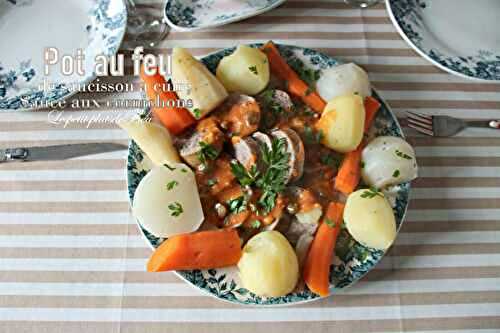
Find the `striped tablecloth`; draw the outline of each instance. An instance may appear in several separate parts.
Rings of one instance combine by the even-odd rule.
[[[405,127],[408,140],[416,147],[421,177],[415,182],[408,217],[395,244],[383,261],[359,283],[347,291],[329,298],[298,306],[267,309],[236,306],[205,296],[170,273],[150,274],[143,272],[150,251],[140,236],[129,211],[126,188],[125,151],[60,162],[0,165],[0,332],[240,332],[407,332],[423,331],[470,332],[500,332],[500,131],[468,130],[454,138],[438,139],[421,136]],[[259,42],[271,39],[279,42],[315,48],[340,59],[359,63],[368,71],[373,83],[401,119],[407,109],[432,114],[444,114],[467,119],[500,118],[500,84],[478,84],[443,73],[421,58],[404,43],[391,24],[383,5],[363,11],[349,8],[339,1],[291,1],[265,15],[224,27],[202,32],[173,32],[159,47],[148,52],[167,52],[173,45],[189,47],[196,55],[241,43]],[[2,113],[0,117],[0,139],[2,147],[53,144],[67,142],[127,141],[125,134],[113,125],[71,122],[67,127],[47,121],[47,112]],[[68,110],[61,116],[66,119],[99,114],[107,115],[124,110]],[[141,5],[146,10],[161,11],[161,2],[151,2]],[[118,96],[81,94],[77,98],[111,99]],[[127,76],[126,81],[137,81],[133,76]]]

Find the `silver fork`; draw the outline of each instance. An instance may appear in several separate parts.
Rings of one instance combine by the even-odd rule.
[[[464,129],[470,127],[500,129],[500,120],[488,120],[466,121],[460,119],[447,116],[434,116],[421,114],[407,111],[407,117],[408,127],[415,129],[419,132],[430,136],[443,137],[453,136]]]

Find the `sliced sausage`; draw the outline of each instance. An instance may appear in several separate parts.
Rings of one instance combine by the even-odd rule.
[[[232,94],[220,108],[216,113],[216,116],[220,119],[222,128],[228,132],[229,136],[236,136],[245,137],[251,134],[257,130],[259,126],[261,115],[261,111],[258,103],[254,98],[246,95],[238,94]]]
[[[203,148],[202,141],[205,145],[209,145],[211,149],[214,149],[217,155],[220,153],[223,147],[224,140],[224,136],[221,130],[219,129],[217,120],[213,117],[209,117],[201,120],[193,131],[178,140],[180,147],[179,152],[181,156],[190,166],[195,167],[199,166],[202,162],[200,159],[200,153]]]
[[[254,166],[258,166],[259,154],[259,144],[251,137],[247,137],[243,138],[239,137],[233,137],[231,140],[233,146],[235,157],[248,171]]]
[[[299,135],[293,130],[289,128],[282,128],[271,131],[271,135],[275,138],[284,139],[287,145],[287,152],[290,154],[289,163],[290,168],[288,173],[287,182],[292,182],[299,179],[303,173],[304,162],[305,152],[303,143]]]
[[[262,122],[262,127],[267,128],[273,127],[276,123],[289,117],[294,107],[294,105],[290,97],[287,93],[282,90],[268,90],[261,94],[257,96],[257,100],[263,111]]]
[[[272,141],[270,137],[266,134],[261,132],[255,132],[252,136],[256,141],[260,145],[258,146],[263,145],[268,147],[268,149],[272,149]]]

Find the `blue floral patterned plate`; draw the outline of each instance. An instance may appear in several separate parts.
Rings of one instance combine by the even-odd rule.
[[[174,29],[184,31],[191,31],[204,28],[220,26],[248,18],[268,11],[284,3],[287,0],[248,0],[244,1],[232,0],[169,0],[166,4],[164,13],[166,22]]]
[[[467,1],[445,0],[434,1],[429,0],[386,0],[386,6],[392,21],[403,38],[407,42],[422,56],[443,70],[462,77],[470,79],[493,81],[500,81],[500,1],[496,0]]]
[[[0,58],[0,110],[9,110],[32,109],[47,107],[51,104],[69,97],[95,78],[95,55],[111,56],[115,54],[125,33],[127,18],[126,6],[122,0],[0,0],[0,40],[2,44]],[[74,73],[69,75],[64,74],[61,67],[63,56],[76,56],[79,48],[84,56],[82,63],[83,74],[76,72],[77,64],[73,65]],[[59,54],[51,53],[49,60],[60,59],[59,63],[49,67],[49,73],[45,76],[45,67],[44,50],[50,47],[57,48]],[[70,70],[70,62],[65,60],[66,69]]]
[[[204,292],[223,300],[241,304],[260,305],[279,305],[292,304],[316,299],[320,297],[301,286],[294,292],[282,297],[260,297],[243,288],[240,282],[236,266],[224,269],[177,271],[178,275]],[[384,255],[383,251],[368,248],[356,242],[345,229],[341,230],[338,241],[334,259],[331,267],[330,282],[331,293],[336,293],[350,286],[367,273],[379,262]],[[320,77],[324,69],[335,66],[340,63],[333,58],[313,50],[294,46],[278,45],[280,52],[290,65],[296,69],[303,67],[315,70]],[[152,164],[133,141],[130,144],[127,164],[129,197],[132,202],[135,191],[142,178],[146,175]],[[403,133],[397,119],[380,97],[374,91],[374,96],[381,102],[382,106],[372,127],[369,137],[386,135],[403,137]],[[408,204],[410,188],[410,183],[406,183],[397,187],[394,196],[394,210],[398,231],[402,224]],[[232,53],[235,48],[229,48],[211,54],[202,58],[203,63],[214,73],[216,66],[223,57]],[[154,249],[162,243],[163,239],[155,237],[149,233],[138,223],[140,230],[147,240],[148,244]],[[149,110],[145,110],[143,115],[147,115]]]

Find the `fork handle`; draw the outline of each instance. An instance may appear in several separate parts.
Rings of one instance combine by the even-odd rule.
[[[467,121],[466,124],[470,127],[489,128],[496,129],[500,129],[500,120],[477,120],[473,121]]]

